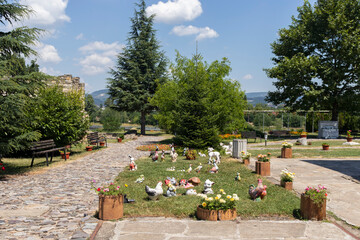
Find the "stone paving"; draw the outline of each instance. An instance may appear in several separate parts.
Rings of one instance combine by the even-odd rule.
[[[4,181],[0,181],[0,239],[25,239],[29,240],[42,239],[85,239],[89,237],[97,225],[98,220],[91,215],[97,210],[98,198],[96,193],[90,190],[90,183],[92,179],[103,182],[110,181],[114,179],[129,161],[128,155],[130,154],[136,159],[143,156],[148,155],[148,152],[136,151],[136,146],[149,143],[149,142],[162,140],[158,137],[142,136],[136,140],[119,144],[109,144],[108,148],[94,153],[83,158],[58,167],[52,168],[43,173],[27,176],[21,176]]]

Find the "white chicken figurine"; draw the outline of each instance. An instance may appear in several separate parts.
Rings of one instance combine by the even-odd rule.
[[[215,161],[214,166],[214,167],[210,169],[210,173],[218,173],[219,168],[218,167]]]
[[[153,154],[152,159],[152,161],[155,162],[158,160],[158,153],[156,149],[154,156]]]
[[[130,155],[129,154],[130,162],[129,169],[130,171],[134,171],[137,170],[137,166],[135,162],[135,159]]]
[[[192,169],[192,164],[190,164],[188,169],[186,171],[187,173],[191,173]]]
[[[201,173],[200,172],[202,168],[203,167],[201,163],[200,164],[199,166],[195,168],[195,170],[197,173]]]
[[[202,157],[206,157],[206,154],[199,152],[199,156]]]
[[[162,150],[161,158],[161,162],[164,162],[165,158],[165,152],[166,151]]]
[[[147,193],[149,198],[154,201],[158,199],[163,193],[162,182],[158,182],[157,186],[154,188],[150,188],[150,187],[146,185],[145,188],[146,193]]]

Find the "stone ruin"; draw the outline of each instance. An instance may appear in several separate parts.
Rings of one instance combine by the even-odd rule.
[[[50,85],[55,85],[57,84],[62,87],[64,92],[68,92],[74,90],[79,91],[83,91],[85,94],[85,83],[81,83],[79,77],[74,77],[70,74],[67,74],[59,76],[58,77],[52,80],[51,81]]]

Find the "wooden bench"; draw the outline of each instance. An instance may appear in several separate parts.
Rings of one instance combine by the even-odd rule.
[[[99,136],[99,133],[97,132],[92,132],[94,133],[89,133],[87,136],[88,143],[92,145],[96,144],[98,148],[100,142],[105,142],[106,144],[106,148],[107,146],[107,140],[105,136]]]
[[[46,162],[47,166],[49,165],[48,156],[49,153],[52,153],[51,156],[50,162],[52,162],[52,159],[54,155],[54,152],[61,150],[64,151],[65,157],[65,162],[66,160],[66,147],[56,147],[56,146],[53,139],[49,139],[51,140],[46,140],[35,142],[32,145],[30,149],[32,152],[32,157],[31,166],[32,168],[35,156],[36,155],[45,154],[46,158]]]
[[[272,131],[272,134],[270,134],[274,137],[289,137],[291,136],[289,131],[285,130],[280,130],[278,131]]]
[[[245,138],[248,142],[248,139],[254,139],[256,143],[257,138],[260,138],[260,143],[261,141],[261,137],[259,137],[256,135],[256,131],[244,131],[242,132],[241,133],[241,138]]]

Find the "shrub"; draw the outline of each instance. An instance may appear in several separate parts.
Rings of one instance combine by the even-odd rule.
[[[115,110],[108,108],[104,108],[106,109],[102,112],[100,121],[103,125],[104,130],[109,131],[115,131],[120,129],[122,123],[121,118],[121,113]]]
[[[189,160],[195,160],[196,158],[196,154],[197,154],[196,150],[187,150],[185,153],[186,159]]]

